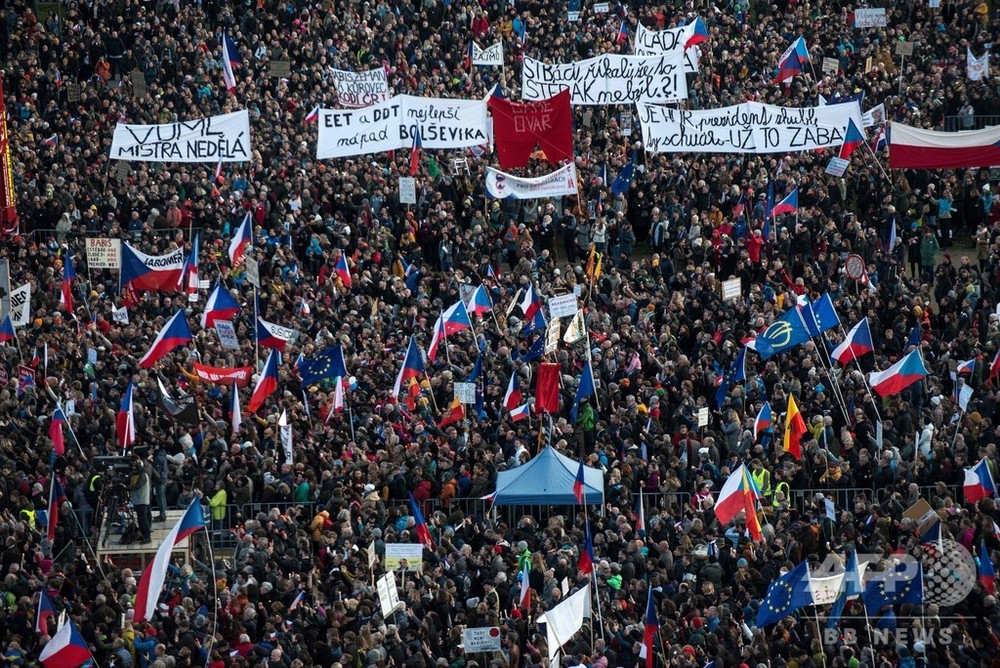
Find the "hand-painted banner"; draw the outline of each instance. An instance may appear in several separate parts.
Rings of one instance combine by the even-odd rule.
[[[481,50],[478,45],[473,42],[472,45],[473,50],[472,59],[472,64],[479,66],[495,66],[502,67],[504,63],[503,41]]]
[[[116,124],[110,155],[110,159],[143,162],[193,163],[243,162],[251,160],[250,131],[248,111],[244,110],[233,113],[194,120],[158,125],[140,125]]]
[[[412,147],[418,126],[422,148],[427,149],[458,149],[488,144],[486,101],[429,98],[401,95],[366,108],[357,110],[320,109],[317,151],[317,159],[340,158],[384,152]]]
[[[383,101],[391,97],[389,90],[385,69],[380,68],[364,72],[353,72],[333,69],[331,68],[338,101],[344,107],[366,107]]]
[[[253,369],[251,366],[231,368],[222,368],[205,365],[195,362],[193,364],[195,372],[199,379],[205,382],[210,383],[229,385],[235,384],[241,388],[247,385],[253,373]]]
[[[634,41],[634,55],[641,56],[652,56],[680,51],[684,53],[684,73],[698,73],[701,50],[696,46],[689,47],[684,46],[693,34],[695,26],[693,22],[685,26],[659,31],[652,31],[639,24],[636,30]]]
[[[550,65],[530,58],[524,58],[522,73],[522,97],[528,101],[547,100],[568,87],[573,105],[596,105],[629,104],[637,102],[673,102],[686,99],[688,94],[684,68],[684,54],[680,50],[655,56],[635,56],[608,54],[576,62]]]
[[[560,169],[542,177],[532,178],[521,178],[500,171],[491,167],[487,167],[486,182],[486,188],[489,195],[496,198],[540,199],[578,194],[576,165],[571,163]]]
[[[971,81],[978,81],[989,77],[989,68],[990,52],[986,51],[983,56],[978,58],[974,56],[971,50],[967,46],[967,78]]]
[[[855,102],[818,107],[796,108],[750,103],[709,110],[687,111],[641,103],[637,105],[646,150],[655,153],[691,152],[720,153],[750,153],[759,154],[803,151],[842,146],[849,120],[859,127],[863,124],[859,105]]]

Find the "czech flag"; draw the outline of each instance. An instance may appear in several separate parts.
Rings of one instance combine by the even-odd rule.
[[[747,528],[752,529],[751,523],[756,524],[756,517],[755,504],[759,497],[756,488],[747,473],[744,465],[740,465],[728,478],[720,491],[719,496],[714,508],[716,516],[723,525],[728,524],[740,511],[746,511]],[[759,530],[759,523],[757,529],[758,535],[754,538],[760,541]]]
[[[161,359],[175,349],[192,341],[192,336],[184,314],[185,310],[181,309],[168,321],[158,334],[152,345],[139,362],[141,368],[151,368]]]
[[[778,72],[775,78],[775,83],[780,83],[803,73],[803,63],[795,49],[795,45],[799,42],[798,41],[788,50],[779,62],[778,67]],[[803,40],[800,36],[799,40]]]
[[[618,33],[616,37],[616,44],[620,44],[628,40],[629,36],[628,28],[626,22],[622,19]]]
[[[55,607],[43,588],[39,593],[39,598],[36,615],[35,632],[48,634],[46,621],[49,617],[56,619],[56,614]]]
[[[801,437],[807,430],[805,422],[798,408],[793,395],[789,393],[786,413],[785,426],[783,437],[783,451],[792,454],[796,460],[801,460],[801,445],[800,441]]]
[[[73,259],[71,250],[68,249],[63,259],[63,272],[61,285],[60,304],[67,312],[71,312],[73,308],[72,281],[77,277],[74,267]]]
[[[798,188],[796,187],[792,192],[774,206],[771,212],[772,217],[787,213],[796,213],[798,208]]]
[[[443,318],[443,315],[440,315],[435,323],[434,331],[432,337],[427,353],[427,358],[433,363],[436,359],[439,344],[445,339],[445,330]]]
[[[986,459],[982,459],[974,466],[970,469],[965,470],[964,484],[963,488],[965,499],[967,503],[974,503],[980,500],[994,496],[996,492],[995,485]]]
[[[198,267],[198,260],[200,249],[200,233],[196,233],[192,243],[192,249],[186,260],[182,269],[181,277],[181,282],[185,284],[185,292],[189,295],[194,294],[198,289],[199,284]],[[187,278],[186,283],[184,281],[185,274]]]
[[[581,574],[588,575],[593,572],[593,566],[595,558],[592,539],[589,526],[589,522],[585,522],[585,543],[584,548],[580,553],[578,564],[578,569]]]
[[[320,110],[320,106],[318,103],[309,114],[305,117],[304,122],[306,124],[314,123],[318,123],[319,112]]]
[[[405,383],[425,372],[425,368],[423,358],[421,352],[414,336],[411,336],[403,363],[394,385],[393,392],[393,396],[398,399],[400,393]]]
[[[472,327],[471,318],[464,302],[459,301],[442,314],[442,320],[444,327],[444,332],[446,336],[454,334]]]
[[[879,372],[873,372],[869,374],[869,384],[882,397],[896,394],[929,374],[922,359],[919,348],[912,351],[898,362],[885,371]]]
[[[865,317],[854,326],[848,333],[844,341],[835,348],[830,355],[845,367],[852,361],[873,351],[872,339],[867,317]]]
[[[1000,350],[999,348],[991,363],[990,368],[989,374],[987,380],[992,380],[1000,371]]]
[[[211,294],[210,294],[201,318],[201,323],[202,328],[213,327],[217,320],[230,320],[240,311],[240,305],[232,296],[229,292],[221,283],[217,283]]]
[[[352,279],[349,266],[346,257],[346,255],[342,250],[334,268],[334,272],[341,280],[344,286],[349,289],[352,287]]]
[[[411,512],[414,518],[415,524],[414,529],[419,542],[429,549],[434,550],[434,543],[428,527],[425,521],[419,506],[411,493],[409,496],[409,500]]]
[[[249,411],[254,414],[264,403],[267,398],[277,390],[278,384],[278,380],[277,353],[275,349],[270,350],[263,372],[260,376],[255,387],[249,403]]]
[[[526,403],[515,408],[510,411],[511,418],[514,423],[525,419],[530,418],[531,410],[530,404]]]
[[[411,150],[409,166],[409,173],[412,178],[418,173],[419,168],[420,152],[422,148],[422,142],[420,134],[419,123],[416,127]]]
[[[222,59],[223,73],[226,86],[228,92],[233,93],[237,83],[234,69],[240,66],[241,61],[239,53],[234,41],[223,31],[222,38]]]
[[[484,286],[479,285],[470,297],[466,307],[469,312],[475,316],[480,317],[484,314],[491,311],[493,307],[488,293]]]
[[[42,649],[38,658],[46,668],[77,668],[86,663],[91,662],[93,658],[86,642],[75,627],[71,619],[68,619]]]
[[[542,307],[542,301],[535,288],[532,282],[525,291],[519,306],[523,313],[525,320],[531,320],[534,316]]]
[[[125,288],[129,286],[135,290],[175,292],[181,284],[185,261],[183,250],[179,248],[163,256],[150,256],[136,250],[126,243],[122,243],[122,265],[120,282],[124,293],[128,294]],[[135,303],[129,303],[130,307]]]
[[[139,581],[134,603],[134,621],[137,623],[150,620],[155,610],[170,563],[173,550],[176,545],[195,532],[205,527],[204,511],[197,498],[190,504],[183,515],[171,530],[157,550],[154,559],[143,572]]]
[[[51,478],[50,491],[48,506],[47,529],[47,536],[50,543],[54,540],[59,516],[59,510],[61,506],[67,499],[66,495],[62,487],[54,473]]]
[[[518,602],[519,607],[527,610],[530,606],[530,564],[530,560],[525,559],[523,563],[520,575],[520,592]]]
[[[257,322],[256,334],[259,345],[280,351],[283,351],[287,343],[294,338],[296,334],[295,330],[278,325],[264,320],[258,317]]]
[[[990,555],[983,540],[981,544],[979,559],[978,579],[984,586],[988,594],[995,594],[995,570],[991,560]]]
[[[851,118],[849,121],[843,144],[838,155],[842,159],[849,159],[853,151],[865,143],[865,137]]]
[[[116,431],[118,447],[123,449],[133,444],[135,440],[135,422],[133,406],[133,392],[134,386],[132,381],[130,381],[123,396],[116,418]]]
[[[958,363],[956,371],[959,375],[966,374],[970,375],[974,373],[976,361],[975,358]]]
[[[12,340],[16,340],[16,333],[9,312],[0,323],[0,343],[5,343]]]
[[[643,644],[643,648],[645,652],[645,668],[652,668],[654,661],[654,641],[659,630],[658,620],[652,586],[650,583],[648,590],[646,608],[643,620],[644,627]]]
[[[884,126],[879,126],[872,141],[872,149],[873,153],[876,153],[887,146],[888,144],[887,138]]]
[[[63,431],[63,426],[67,421],[64,410],[58,405],[53,412],[49,427],[49,436],[53,443],[54,450],[57,457],[65,453],[65,443]]]
[[[700,17],[694,21],[691,33],[685,42],[684,47],[686,49],[701,43],[707,41],[709,35],[705,24]]]
[[[754,438],[756,440],[760,433],[770,427],[772,423],[772,411],[769,402],[765,401],[755,419],[753,428]]]
[[[583,461],[581,459],[573,486],[573,493],[576,498],[578,504],[584,504],[585,498],[585,470]]]
[[[228,252],[232,267],[237,265],[242,261],[247,246],[251,244],[253,234],[251,216],[248,211],[243,220],[236,230],[232,239],[229,245]]]

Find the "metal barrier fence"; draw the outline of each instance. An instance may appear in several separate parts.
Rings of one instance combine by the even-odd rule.
[[[989,126],[1000,125],[1000,116],[994,115],[976,115],[972,117],[973,124],[972,127],[967,129],[982,129]],[[947,132],[953,132],[965,129],[962,122],[962,117],[955,115],[950,116],[945,116],[943,129]]]

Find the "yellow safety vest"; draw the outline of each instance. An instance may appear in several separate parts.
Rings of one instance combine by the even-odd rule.
[[[762,468],[758,471],[751,472],[751,475],[757,486],[765,497],[771,497],[772,493],[770,485],[770,473],[764,468]]]

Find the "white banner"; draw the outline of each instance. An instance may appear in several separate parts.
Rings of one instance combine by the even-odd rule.
[[[244,110],[228,114],[188,121],[157,125],[140,125],[116,124],[110,155],[111,160],[147,162],[186,163],[242,162],[251,160],[249,114]]]
[[[781,107],[752,102],[718,109],[693,111],[680,110],[641,103],[637,104],[646,150],[653,153],[695,152],[718,153],[748,153],[757,154],[795,152],[842,146],[849,120],[853,120],[859,128],[862,124],[860,108],[857,102],[817,107],[799,108]]]
[[[854,13],[854,28],[863,28],[886,27],[887,23],[886,11],[885,8],[857,8]]]
[[[866,112],[865,111],[862,117],[864,128],[874,127],[882,124],[886,122],[884,102],[879,104]]]
[[[628,104],[639,102],[674,102],[686,99],[688,95],[684,67],[684,54],[680,50],[654,56],[635,56],[608,54],[576,62],[549,65],[530,58],[524,58],[522,72],[522,98],[527,101],[536,101],[550,98],[567,88],[571,91],[571,102],[575,105],[595,105]]]
[[[88,238],[86,240],[86,251],[88,267],[92,269],[121,269],[121,240],[116,238]]]
[[[317,151],[317,159],[348,157],[411,148],[418,125],[423,149],[458,149],[488,144],[486,101],[429,98],[401,95],[364,109],[354,110],[320,109]]]
[[[127,307],[124,305],[118,308],[114,308],[112,312],[114,322],[121,323],[127,325],[129,324],[129,319]]]
[[[290,465],[294,463],[292,435],[292,428],[288,421],[287,414],[284,409],[278,420],[279,431],[285,457],[285,463]]]
[[[473,42],[472,45],[473,50],[472,61],[473,65],[502,67],[504,63],[503,41],[481,50],[478,45]]]
[[[532,178],[517,177],[487,166],[486,183],[486,189],[490,196],[500,199],[511,197],[515,199],[540,199],[578,194],[576,166],[571,163],[556,171],[540,177]]]
[[[385,70],[381,67],[376,69],[364,72],[354,72],[331,69],[338,102],[345,107],[366,107],[383,101],[391,97]]]
[[[698,73],[701,52],[697,45],[686,49],[684,45],[694,32],[695,23],[693,22],[686,26],[660,31],[651,31],[640,24],[637,28],[634,41],[634,55],[641,56],[650,56],[671,53],[678,50],[684,53],[684,73]]]
[[[31,285],[29,282],[15,289],[10,294],[10,315],[12,323],[15,327],[27,326],[31,317],[30,297]]]
[[[967,78],[972,81],[978,81],[983,79],[989,77],[989,51],[985,52],[983,56],[979,58],[974,57],[970,49],[967,48]]]

